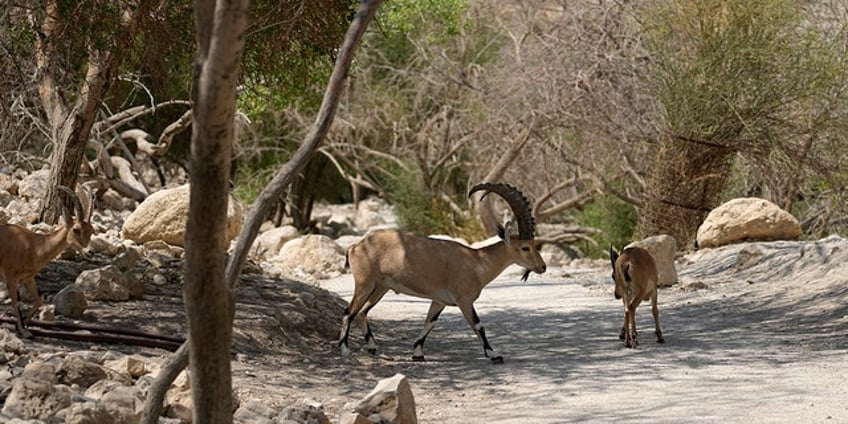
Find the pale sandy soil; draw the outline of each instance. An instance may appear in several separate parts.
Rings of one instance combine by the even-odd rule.
[[[692,253],[678,261],[681,284],[659,292],[660,313],[666,344],[655,344],[649,308],[642,306],[637,313],[641,344],[637,350],[625,349],[617,336],[622,320],[621,302],[614,299],[606,260],[550,269],[545,275],[532,275],[527,283],[519,283],[520,269],[511,268],[484,290],[476,305],[493,347],[506,359],[501,366],[484,359],[480,344],[456,308],[447,308],[424,346],[427,362],[411,362],[412,344],[421,329],[429,301],[390,294],[371,312],[381,354],[375,358],[360,350],[361,334],[352,332],[353,360],[341,360],[334,341],[344,303],[352,296],[353,282],[349,275],[320,283],[320,288],[296,282],[248,276],[239,286],[234,349],[234,387],[241,400],[257,400],[279,410],[305,397],[318,400],[335,423],[345,404],[365,396],[380,379],[399,373],[407,375],[415,395],[419,420],[422,424],[617,422],[677,423],[688,422],[801,423],[848,422],[848,239],[833,238],[815,242],[752,243]],[[178,263],[167,272],[169,286],[148,286],[144,301],[92,304],[85,321],[140,328],[175,335],[184,331]],[[38,282],[48,297],[74,278],[81,268],[95,268],[102,263],[63,263],[51,265]],[[42,339],[27,342],[34,355],[57,350],[90,349],[89,345]],[[166,356],[162,350],[102,345],[94,348],[138,352],[157,360]]]
[[[832,239],[813,243],[756,243],[703,251],[687,256],[678,265],[681,285],[660,290],[660,309],[666,344],[654,342],[649,308],[642,307],[636,315],[642,331],[638,350],[625,349],[617,336],[622,321],[620,301],[614,300],[605,261],[578,268],[555,269],[520,284],[520,269],[511,269],[486,288],[476,304],[493,346],[505,357],[504,365],[494,365],[484,358],[478,341],[455,307],[446,310],[426,344],[427,363],[410,362],[412,343],[420,330],[429,302],[390,293],[371,313],[383,357],[374,358],[354,347],[354,361],[347,363],[335,357],[332,342],[327,343],[327,353],[297,372],[284,365],[282,372],[267,374],[269,391],[286,387],[280,394],[314,398],[323,402],[330,418],[335,419],[341,406],[366,394],[378,379],[400,373],[408,376],[415,395],[420,423],[700,422],[791,423],[848,422],[848,240]],[[353,284],[348,275],[320,285],[350,300]]]

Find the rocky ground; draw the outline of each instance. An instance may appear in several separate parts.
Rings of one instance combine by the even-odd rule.
[[[342,310],[354,287],[349,274],[311,284],[257,274],[245,274],[239,286],[233,351],[234,387],[242,403],[260,404],[275,412],[304,399],[313,399],[335,423],[346,404],[370,392],[377,380],[400,373],[407,376],[415,396],[419,423],[630,422],[842,422],[848,420],[848,299],[848,240],[834,237],[814,242],[747,243],[695,252],[678,258],[679,285],[660,290],[660,309],[666,344],[653,343],[649,309],[643,307],[637,315],[642,343],[637,350],[625,349],[617,337],[622,318],[620,302],[614,301],[606,261],[571,262],[520,284],[518,269],[510,269],[484,290],[476,305],[493,345],[506,359],[502,366],[484,359],[479,343],[457,310],[446,310],[426,345],[427,362],[410,362],[412,342],[420,330],[429,302],[390,294],[371,313],[381,352],[375,358],[358,349],[359,333],[354,331],[353,359],[340,360],[334,344]],[[158,273],[166,278],[146,281],[144,298],[120,302],[91,301],[82,321],[173,335],[185,333],[179,261],[139,261],[140,273]],[[169,354],[161,349],[73,342],[38,337],[22,341],[25,352],[7,352],[0,388],[11,386],[27,364],[82,352],[111,352],[136,355],[154,367]],[[49,299],[83,270],[101,267],[113,258],[90,255],[50,263],[37,280],[43,295]]]

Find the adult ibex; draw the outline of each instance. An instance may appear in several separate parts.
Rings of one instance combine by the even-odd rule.
[[[659,321],[659,315],[657,303],[657,288],[658,274],[654,258],[648,251],[638,247],[629,247],[624,249],[620,255],[611,246],[610,256],[613,272],[612,277],[615,283],[615,299],[623,299],[624,309],[624,322],[619,337],[625,341],[625,347],[634,348],[638,346],[635,314],[635,310],[643,300],[652,300],[652,312],[655,324],[655,332],[658,343],[665,343]]]
[[[413,361],[424,361],[423,344],[445,306],[457,306],[482,342],[484,355],[496,363],[503,363],[503,357],[496,354],[490,345],[473,303],[479,297],[481,290],[511,264],[518,264],[528,269],[524,277],[531,271],[541,274],[545,272],[547,266],[537,250],[534,240],[534,220],[528,200],[514,187],[504,184],[483,183],[475,186],[469,191],[469,196],[478,191],[495,193],[504,198],[514,212],[519,234],[513,235],[500,226],[497,233],[501,240],[494,244],[477,249],[453,241],[436,239],[394,230],[373,231],[347,251],[347,258],[355,283],[354,295],[343,315],[339,343],[343,356],[349,355],[348,339],[352,317],[357,317],[365,337],[367,351],[376,353],[375,340],[367,321],[367,314],[389,290],[432,300],[422,332],[414,344]]]
[[[58,186],[59,190],[71,197],[75,209],[76,219],[70,217],[67,208],[63,208],[63,223],[48,234],[38,234],[18,225],[8,224],[0,226],[0,277],[5,281],[16,320],[17,331],[24,336],[29,336],[29,332],[24,328],[41,306],[42,302],[34,278],[41,269],[61,253],[69,245],[81,251],[88,245],[93,229],[89,221],[91,210],[85,211],[79,198],[68,187]],[[19,308],[18,288],[23,282],[36,302],[26,318],[22,319]]]

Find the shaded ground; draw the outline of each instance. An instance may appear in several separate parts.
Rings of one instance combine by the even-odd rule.
[[[438,423],[685,422],[848,422],[848,319],[848,240],[833,238],[814,243],[756,243],[702,251],[683,258],[678,266],[681,285],[659,291],[660,313],[666,344],[655,344],[649,308],[643,306],[637,313],[641,344],[637,350],[625,349],[617,337],[622,318],[620,302],[613,299],[611,281],[603,260],[582,268],[552,269],[543,276],[533,275],[527,283],[519,283],[520,270],[512,268],[484,290],[476,305],[493,347],[505,356],[505,365],[494,365],[484,358],[478,341],[455,307],[446,310],[424,347],[428,362],[410,362],[413,341],[421,328],[429,301],[390,294],[371,312],[381,354],[376,358],[358,350],[361,334],[352,332],[353,359],[347,363],[339,358],[333,341],[345,302],[352,294],[353,284],[349,275],[321,283],[329,292],[305,284],[248,277],[239,286],[234,368],[236,389],[242,400],[258,399],[277,409],[306,397],[322,402],[329,417],[335,421],[342,406],[367,394],[378,379],[402,373],[408,376],[415,395],[420,423]],[[86,319],[170,332],[177,331],[184,321],[176,266],[168,276],[174,283],[162,287],[150,286],[144,301],[94,305]],[[88,346],[49,340],[34,340],[36,349],[82,349]],[[40,282],[43,292],[56,293],[60,283]],[[139,350],[151,356],[165,355],[160,350],[110,347],[119,350]]]

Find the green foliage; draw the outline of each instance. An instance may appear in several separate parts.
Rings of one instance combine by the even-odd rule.
[[[307,111],[317,110],[323,97],[323,92],[334,65],[336,51],[340,47],[354,12],[354,3],[349,0],[317,0],[306,2],[295,0],[275,1],[262,0],[252,2],[251,23],[243,56],[244,80],[244,89],[240,94],[238,106],[254,119],[261,119],[266,111],[281,110],[294,106]]]
[[[280,151],[272,152],[267,152],[251,155],[246,158],[236,160],[235,172],[233,172],[234,194],[239,200],[248,204],[252,203],[272,178],[276,172],[280,164],[285,162],[289,156]]]
[[[419,176],[414,172],[403,170],[397,167],[387,182],[386,187],[398,218],[401,229],[408,231],[426,235],[433,234],[445,234],[457,237],[476,238],[482,233],[479,222],[464,215],[453,212],[445,200],[435,193],[421,186]]]
[[[442,45],[447,43],[462,29],[463,21],[463,16],[468,7],[467,0],[389,0],[382,5],[381,10],[377,17],[377,24],[380,30],[380,37],[376,37],[374,46],[390,65],[399,66],[408,62],[414,58],[415,49],[413,39],[419,40],[429,45]]]
[[[458,33],[461,27],[461,18],[468,6],[466,0],[390,0],[384,3],[378,20],[380,27],[387,36],[393,36],[397,34],[406,35],[414,31],[418,32],[426,28],[431,42],[445,42],[449,37]]]
[[[355,9],[349,0],[279,1],[264,0],[252,2],[251,21],[243,57],[244,81],[236,106],[251,119],[253,135],[238,162],[234,177],[238,196],[245,201],[252,201],[281,165],[289,159],[303,133],[283,112],[291,107],[309,114],[320,107],[325,88],[333,69],[336,51],[341,45]],[[282,20],[280,18],[295,9],[299,11],[294,18]],[[328,179],[321,175],[319,184],[327,183]]]
[[[663,7],[647,12],[646,41],[655,62],[654,84],[668,131],[675,135],[721,144],[739,144],[780,138],[786,127],[777,124],[791,108],[815,94],[819,85],[824,84],[833,68],[825,63],[827,59],[814,33],[801,28],[801,17],[797,2],[790,0],[673,0]]]
[[[647,203],[642,212],[642,231],[648,233],[664,232],[675,236],[679,246],[686,245],[703,216],[703,211],[715,207],[733,178],[729,178],[734,154],[739,154],[757,165],[769,181],[781,181],[772,193],[794,193],[802,164],[824,175],[839,167],[834,161],[826,164],[825,140],[845,140],[845,97],[847,76],[844,61],[844,32],[830,40],[825,36],[828,26],[815,27],[816,17],[804,16],[803,3],[790,0],[669,0],[658,8],[645,9],[645,41],[652,58],[652,84],[662,117],[658,125],[662,130],[660,151],[647,197],[662,200]]]
[[[596,196],[595,201],[585,206],[577,213],[576,220],[580,225],[595,228],[604,229],[593,237],[597,245],[586,243],[584,252],[591,257],[601,257],[605,255],[611,245],[619,249],[633,241],[636,233],[637,215],[636,207],[623,201],[615,196],[607,194]]]
[[[385,4],[378,25],[379,31],[370,34],[359,54],[352,78],[354,84],[350,103],[344,104],[340,114],[346,121],[357,122],[356,130],[344,135],[349,144],[366,147],[365,151],[386,153],[414,167],[419,186],[437,193],[461,193],[468,183],[469,168],[462,164],[474,160],[475,153],[463,148],[455,149],[454,145],[466,134],[465,118],[484,120],[488,117],[473,114],[479,107],[478,103],[469,104],[469,88],[473,89],[481,62],[497,57],[502,41],[489,26],[468,19],[467,0],[431,1],[391,1]],[[357,159],[362,172],[382,187],[384,180],[383,163],[375,153],[367,160]]]

